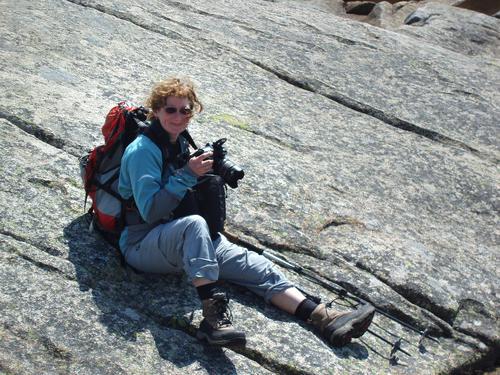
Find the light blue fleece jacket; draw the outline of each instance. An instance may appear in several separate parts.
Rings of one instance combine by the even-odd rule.
[[[118,190],[121,196],[125,199],[133,198],[140,214],[145,223],[136,225],[129,225],[123,231],[120,238],[120,248],[123,254],[132,246],[141,241],[147,233],[161,222],[170,220],[173,211],[183,198],[189,188],[197,184],[197,178],[187,165],[176,170],[170,162],[162,172],[163,159],[161,150],[151,139],[144,135],[139,135],[126,149],[123,156],[120,171]],[[183,137],[179,137],[182,153],[188,148],[187,142]]]

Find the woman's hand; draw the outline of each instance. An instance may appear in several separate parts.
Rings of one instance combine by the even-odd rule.
[[[213,164],[213,160],[205,160],[212,157],[213,153],[212,152],[208,152],[192,158],[188,161],[188,165],[192,172],[198,177],[203,175],[209,172],[212,168]]]

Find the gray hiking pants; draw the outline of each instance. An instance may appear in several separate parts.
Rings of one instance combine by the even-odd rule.
[[[147,273],[174,274],[185,272],[190,280],[197,278],[204,278],[215,281],[221,279],[246,287],[255,293],[265,298],[268,303],[273,296],[293,286],[274,266],[271,262],[261,255],[238,246],[230,242],[221,234],[215,241],[211,240],[207,223],[201,216],[192,215],[176,219],[167,223],[159,225],[150,231],[138,245],[130,249],[124,254],[127,263],[136,269]]]

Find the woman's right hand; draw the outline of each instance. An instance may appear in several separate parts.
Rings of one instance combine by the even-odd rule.
[[[207,173],[212,170],[213,164],[213,159],[206,160],[212,157],[213,153],[212,152],[208,152],[192,158],[188,161],[188,165],[192,172],[198,177],[203,175]]]

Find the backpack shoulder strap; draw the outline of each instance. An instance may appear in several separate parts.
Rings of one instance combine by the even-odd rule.
[[[146,127],[145,127],[142,133],[157,145],[157,147],[161,150],[162,156],[162,170],[164,170],[169,160],[168,145],[168,141],[163,138],[157,128],[157,127],[151,125]]]

